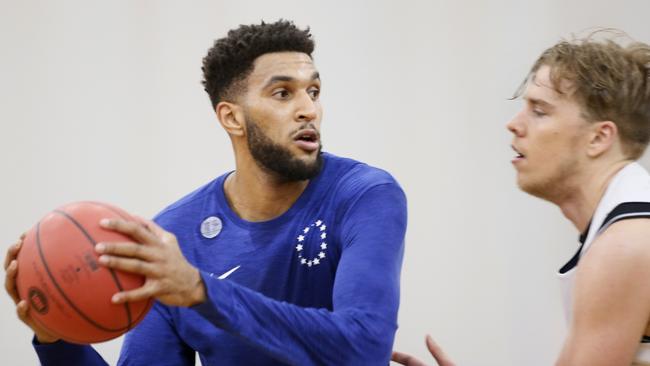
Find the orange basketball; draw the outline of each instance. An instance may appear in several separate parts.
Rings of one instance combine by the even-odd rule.
[[[118,218],[134,220],[127,212],[108,204],[95,202],[78,202],[63,206],[51,212],[38,222],[27,234],[17,258],[18,263],[17,288],[21,299],[29,301],[31,317],[46,330],[66,341],[83,344],[105,341],[120,336],[141,321],[152,305],[152,300],[113,304],[110,298],[117,292],[141,287],[146,279],[142,276],[113,270],[100,265],[94,247],[97,242],[132,242],[130,237],[100,227],[99,221],[104,218]]]

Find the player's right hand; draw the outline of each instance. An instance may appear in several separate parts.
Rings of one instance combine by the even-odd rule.
[[[16,259],[22,245],[25,234],[22,234],[18,242],[10,246],[7,252],[4,263],[5,275],[5,289],[16,305],[16,311],[19,319],[22,321],[34,331],[37,341],[41,343],[52,343],[58,341],[59,339],[38,325],[31,317],[29,313],[30,310],[29,303],[25,300],[20,299],[16,285],[16,276],[18,272],[18,263]]]

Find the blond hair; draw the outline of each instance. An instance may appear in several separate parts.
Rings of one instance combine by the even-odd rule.
[[[550,79],[553,87],[559,94],[567,94],[575,99],[581,104],[584,115],[589,121],[612,121],[617,125],[624,153],[628,158],[637,159],[643,154],[650,140],[650,46],[640,42],[630,42],[626,45],[619,44],[613,38],[621,38],[622,31],[600,30],[584,38],[571,41],[564,40],[545,50],[533,65],[527,80],[545,65],[550,67]],[[563,81],[568,81],[571,89],[561,88]],[[515,95],[521,95],[525,82]],[[601,35],[606,35],[608,39],[599,40]]]

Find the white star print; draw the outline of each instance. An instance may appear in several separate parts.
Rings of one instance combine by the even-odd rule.
[[[327,257],[326,251],[327,253],[328,244],[324,241],[327,237],[327,226],[324,221],[319,219],[304,227],[296,238],[295,248],[298,255],[297,256],[300,265],[306,265],[309,267],[320,265]],[[316,232],[320,233],[321,244],[319,245],[320,249],[313,257],[307,256],[308,248],[311,245],[309,240],[318,240],[313,238],[312,239],[310,232],[314,231],[312,227],[317,228]]]

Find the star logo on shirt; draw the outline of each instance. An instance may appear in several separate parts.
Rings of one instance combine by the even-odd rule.
[[[326,252],[328,245],[324,240],[327,238],[327,225],[320,219],[304,227],[296,238],[296,243],[295,248],[300,266],[304,266],[304,268],[309,269],[322,264],[327,257]],[[312,240],[319,244],[315,252],[309,250]],[[308,233],[312,232],[311,227],[315,228],[315,233],[313,235]]]

